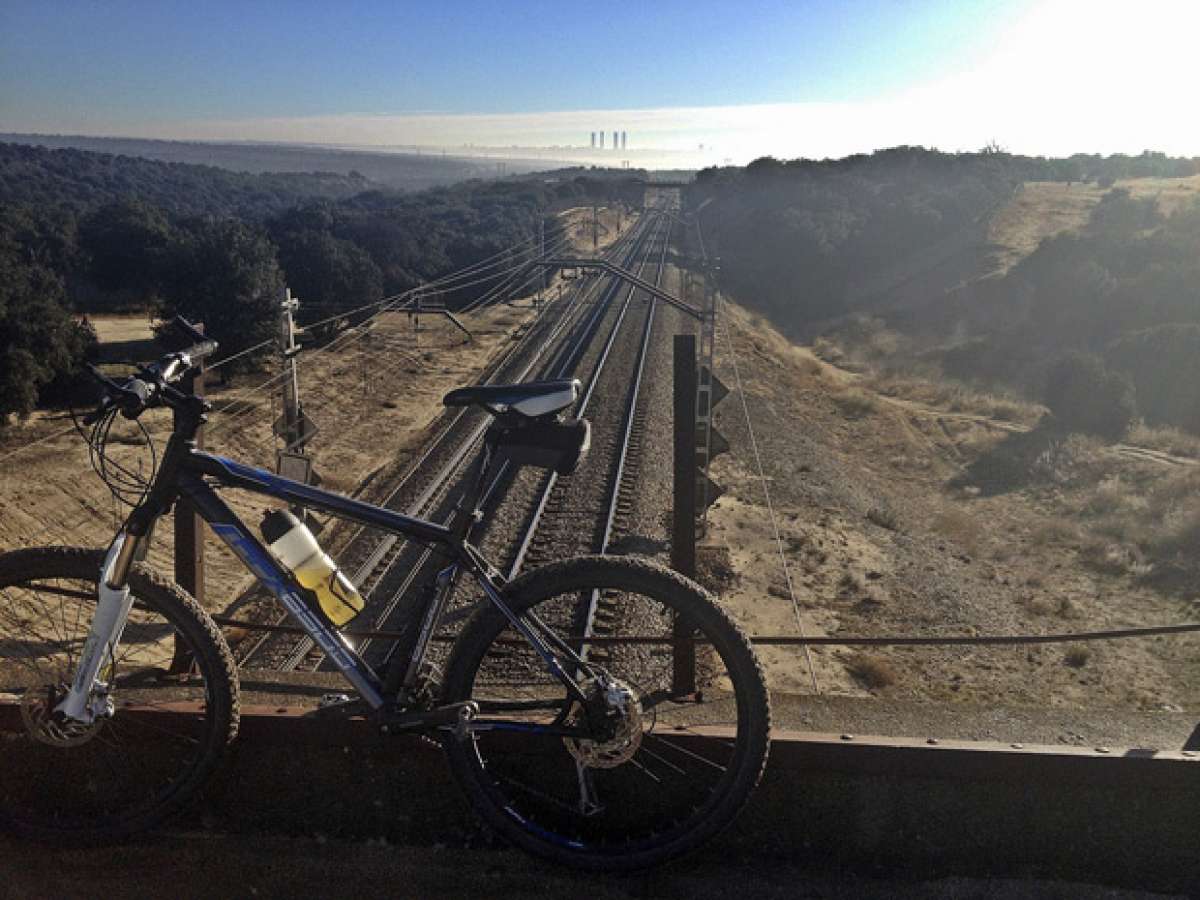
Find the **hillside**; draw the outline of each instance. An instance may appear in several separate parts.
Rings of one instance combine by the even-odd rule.
[[[358,174],[379,185],[398,190],[415,191],[475,178],[520,174],[552,168],[561,163],[551,159],[485,158],[414,152],[352,150],[300,144],[195,142],[76,136],[0,133],[0,141],[58,149],[75,149],[162,162],[209,166],[237,173],[328,173],[343,176]]]
[[[500,300],[520,290],[533,274],[525,270],[542,237],[551,252],[565,240],[557,213],[580,204],[639,203],[642,194],[637,171],[568,169],[549,174],[469,181],[413,193],[380,189],[357,174],[244,174],[211,167],[159,162],[72,149],[57,150],[0,143],[0,325],[0,429],[10,413],[27,414],[39,403],[55,403],[91,389],[77,367],[94,338],[77,321],[80,313],[150,313],[168,319],[177,314],[206,323],[228,352],[240,358],[224,375],[252,367],[277,330],[277,302],[285,287],[304,300],[302,324],[331,319],[463,269],[475,274],[439,291],[438,298],[456,309],[485,296]]]
[[[1067,232],[1078,232],[1086,226],[1094,209],[1108,190],[1094,183],[1033,181],[1022,184],[1010,202],[998,210],[989,222],[987,236],[994,262],[985,275],[1003,275],[1018,262],[1035,251],[1043,240]],[[1133,198],[1153,198],[1164,217],[1175,213],[1200,196],[1200,175],[1180,178],[1160,178],[1148,177],[1116,181],[1114,187],[1128,191]]]
[[[174,215],[217,215],[259,219],[313,198],[335,199],[350,196],[372,187],[364,177],[325,172],[252,174],[227,171],[213,166],[163,162],[124,155],[71,149],[50,149],[14,143],[0,143],[0,203],[37,205],[41,207],[62,206],[77,210],[117,201],[146,203]]]
[[[1198,615],[1189,581],[1165,547],[1184,538],[1200,510],[1200,467],[1168,454],[1128,452],[1079,436],[1051,438],[1001,486],[980,487],[989,464],[1018,454],[1042,410],[986,395],[927,394],[924,400],[904,399],[891,385],[819,360],[809,349],[792,344],[760,316],[727,303],[718,348],[718,374],[730,387],[742,383],[805,633],[812,635],[941,635],[1075,632],[1195,620]],[[1200,636],[1148,640],[1000,648],[814,648],[812,655],[821,692],[958,703],[1112,707],[1158,710],[1200,709]],[[750,632],[760,634],[797,634],[797,624],[741,404],[736,391],[717,408],[717,426],[733,443],[733,452],[716,460],[714,476],[728,491],[711,510],[703,570]],[[812,689],[801,649],[762,647],[771,685],[784,689]],[[1159,541],[1160,554],[1150,558],[1136,550],[1138,540]]]

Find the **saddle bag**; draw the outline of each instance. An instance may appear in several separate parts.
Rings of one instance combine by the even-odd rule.
[[[590,423],[583,418],[558,421],[551,419],[534,421],[513,426],[507,426],[496,423],[489,430],[488,439],[497,451],[501,451],[516,465],[555,470],[560,476],[573,474],[590,449]]]

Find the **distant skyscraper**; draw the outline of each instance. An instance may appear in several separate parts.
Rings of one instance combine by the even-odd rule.
[[[627,132],[622,131],[620,136],[621,138],[621,149],[624,150],[626,149],[627,139]]]

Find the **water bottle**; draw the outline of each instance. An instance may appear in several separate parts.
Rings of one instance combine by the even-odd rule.
[[[331,558],[323,551],[310,531],[296,516],[286,510],[273,510],[265,513],[261,525],[261,531],[273,556],[292,573],[298,583],[315,594],[324,615],[335,627],[341,627],[364,609],[364,601],[354,585]]]

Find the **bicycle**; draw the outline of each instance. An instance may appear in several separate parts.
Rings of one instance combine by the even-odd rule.
[[[449,525],[422,520],[270,473],[196,448],[196,434],[211,406],[175,385],[218,345],[177,319],[192,344],[118,382],[93,371],[104,385],[103,399],[83,421],[103,462],[108,430],[118,414],[133,420],[157,406],[172,409],[175,422],[161,459],[107,550],[54,547],[16,550],[0,557],[0,823],[26,837],[81,844],[123,839],[159,824],[184,806],[220,762],[238,731],[240,690],[237,671],[223,632],[192,597],[144,564],[155,522],[183,497],[288,611],[358,693],[351,706],[372,716],[381,734],[418,733],[440,740],[457,781],[485,824],[524,850],[571,865],[612,871],[646,868],[693,849],[720,831],[743,807],[762,774],[768,750],[770,711],[761,669],[745,636],[699,585],[649,560],[596,555],[564,559],[506,581],[470,541],[484,516],[479,507],[489,475],[501,461],[572,472],[589,449],[590,426],[562,416],[578,397],[578,380],[459,388],[444,397],[446,406],[480,406],[495,418],[486,433],[481,460]],[[313,596],[274,557],[217,493],[236,488],[437,546],[449,560],[422,609],[412,651],[378,674],[322,616]],[[690,657],[693,677],[675,664]]]

